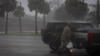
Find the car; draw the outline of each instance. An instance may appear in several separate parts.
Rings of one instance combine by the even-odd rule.
[[[48,44],[51,49],[55,51],[58,50],[58,49],[60,45],[61,40],[60,40],[64,27],[68,24],[66,23],[70,23],[70,24],[72,31],[72,37],[71,42],[72,40],[73,46],[74,48],[83,49],[81,48],[86,48],[86,46],[87,40],[86,42],[87,38],[88,30],[91,29],[95,28],[94,27],[91,23],[85,22],[50,22],[48,23],[46,28],[41,30],[41,34],[43,42],[46,44]]]

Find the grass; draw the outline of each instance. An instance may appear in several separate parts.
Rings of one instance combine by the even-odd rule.
[[[38,35],[37,35],[33,32],[21,32],[23,33],[15,32],[11,32],[7,34],[1,33],[0,34],[1,35],[11,35],[20,36],[40,36],[42,34],[38,33]]]

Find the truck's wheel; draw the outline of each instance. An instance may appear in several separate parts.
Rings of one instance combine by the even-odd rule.
[[[60,46],[49,45],[50,49],[54,51],[57,51],[59,47]]]
[[[61,42],[60,38],[55,38],[57,39],[51,39],[53,40],[49,43],[49,47],[54,51],[57,51],[59,48]]]

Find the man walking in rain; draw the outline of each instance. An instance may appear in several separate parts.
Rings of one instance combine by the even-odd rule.
[[[66,47],[66,44],[67,46],[71,39],[71,30],[70,23],[68,23],[65,27],[62,33],[61,40],[61,44],[60,49],[62,49]],[[69,52],[69,49],[66,50]]]

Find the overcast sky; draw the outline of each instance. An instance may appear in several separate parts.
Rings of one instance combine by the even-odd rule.
[[[30,12],[27,5],[28,5],[28,4],[27,0],[17,0],[18,2],[21,1],[22,2],[22,6],[25,8],[25,13],[29,15],[33,15],[32,16],[34,15],[34,11],[32,12]],[[95,4],[96,2],[96,0],[85,0],[85,2],[87,2],[89,4]]]

